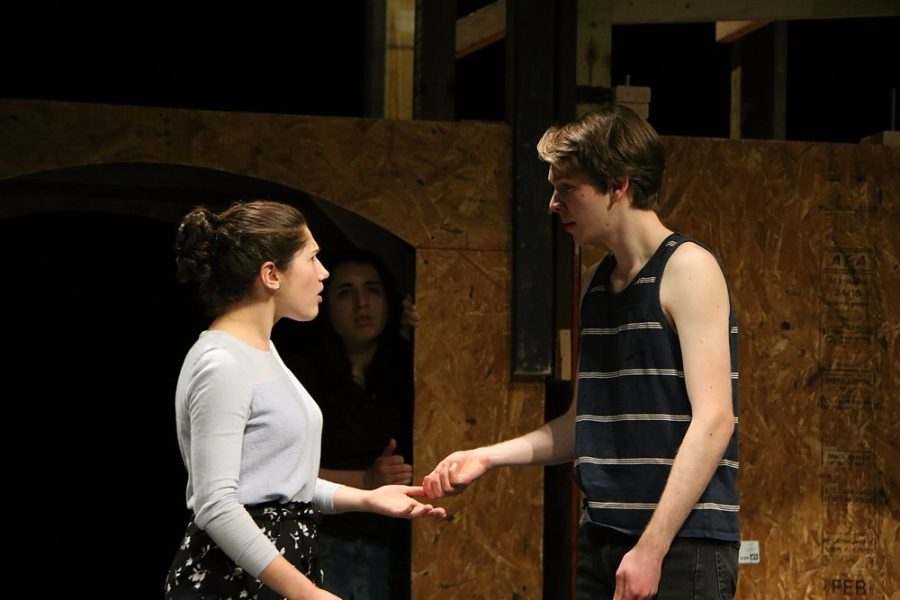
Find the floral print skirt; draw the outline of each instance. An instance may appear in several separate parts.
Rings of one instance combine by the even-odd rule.
[[[192,519],[167,575],[165,587],[165,599],[170,600],[243,600],[275,600],[284,598],[265,586],[258,580],[233,562]],[[286,559],[318,586],[322,585],[323,576],[320,564],[316,527],[316,514],[309,503],[296,502],[285,504],[271,503],[245,507],[255,522]]]

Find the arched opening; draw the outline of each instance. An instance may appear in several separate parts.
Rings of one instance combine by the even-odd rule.
[[[190,289],[176,284],[173,248],[178,219],[193,206],[201,203],[218,210],[237,200],[265,197],[294,204],[306,213],[327,264],[330,254],[350,245],[369,248],[382,256],[403,289],[413,291],[414,249],[382,229],[349,212],[284,186],[244,176],[176,165],[116,164],[49,171],[0,181],[0,258],[7,281],[0,302],[8,321],[4,345],[12,359],[4,378],[12,427],[3,444],[13,466],[10,486],[20,500],[12,519],[12,538],[21,544],[14,554],[15,596],[28,596],[46,577],[47,560],[52,563],[53,581],[94,589],[99,577],[107,589],[130,589],[129,597],[157,597],[188,516],[184,504],[185,473],[176,441],[173,408],[175,383],[184,354],[207,323]],[[282,355],[304,342],[304,325],[281,323],[273,334]]]

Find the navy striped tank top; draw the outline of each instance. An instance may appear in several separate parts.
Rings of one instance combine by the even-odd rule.
[[[663,243],[626,289],[613,294],[609,278],[617,262],[611,253],[601,262],[582,301],[576,430],[575,478],[586,496],[586,517],[593,522],[637,537],[643,532],[664,489],[673,460],[692,417],[686,388],[678,336],[666,320],[658,297],[665,264],[678,246],[691,239],[674,232]],[[739,541],[737,476],[738,464],[737,418],[735,431],[714,476],[677,535],[681,536],[730,541]],[[732,309],[729,316],[733,409],[737,417],[737,329]]]

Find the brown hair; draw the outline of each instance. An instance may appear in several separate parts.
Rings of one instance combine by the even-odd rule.
[[[632,205],[637,208],[654,209],[658,207],[660,186],[665,164],[665,153],[658,135],[652,126],[630,109],[620,104],[603,105],[597,112],[589,113],[568,124],[549,128],[538,142],[537,149],[540,158],[563,172],[580,170],[593,178],[599,190],[606,194],[611,187],[615,188],[620,180],[627,177],[630,182]]]
[[[271,261],[282,271],[289,267],[295,254],[306,242],[304,231],[306,220],[302,213],[292,206],[272,201],[257,200],[238,203],[217,214],[204,207],[196,207],[181,220],[176,239],[176,255],[177,275],[179,282],[195,282],[199,284],[201,298],[211,316],[218,316],[231,305],[249,295],[260,268],[264,262]]]

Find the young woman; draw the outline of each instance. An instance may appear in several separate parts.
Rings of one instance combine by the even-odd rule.
[[[317,587],[321,581],[314,512],[368,511],[394,517],[445,516],[443,509],[421,504],[410,496],[422,495],[422,488],[392,485],[366,491],[318,479],[322,418],[321,411],[297,379],[287,370],[270,340],[273,324],[283,317],[307,322],[317,315],[327,272],[317,258],[319,249],[300,211],[287,205],[263,200],[237,204],[218,215],[199,207],[182,219],[176,245],[179,280],[199,282],[200,296],[215,319],[186,355],[176,388],[176,420],[179,445],[188,473],[187,506],[194,514],[166,580],[166,598],[242,598],[335,599],[334,595]]]
[[[368,252],[353,250],[334,257],[332,273],[325,290],[325,308],[317,321],[321,342],[285,361],[311,390],[324,415],[320,477],[367,490],[385,484],[410,484],[414,468],[404,460],[412,456],[413,383],[411,333],[419,318],[409,298],[402,302],[388,270],[378,257]],[[403,600],[409,597],[409,524],[375,515],[357,513],[324,516],[319,528],[325,578],[324,587],[343,598],[357,600]]]

